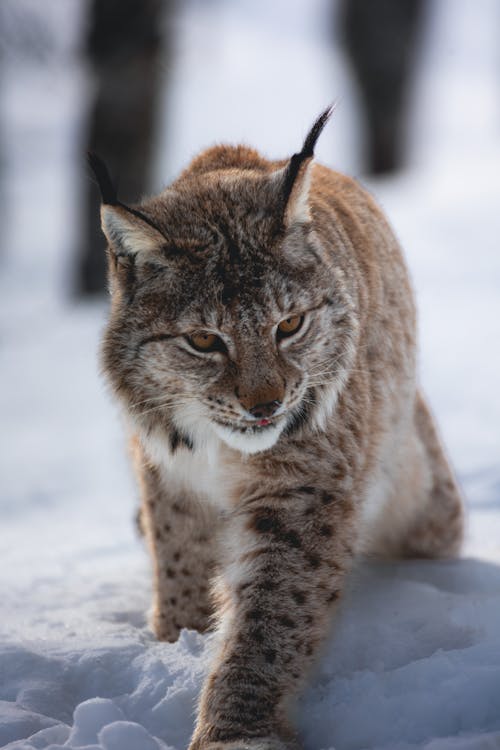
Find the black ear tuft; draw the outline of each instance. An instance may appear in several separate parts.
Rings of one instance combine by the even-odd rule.
[[[117,192],[109,174],[107,167],[101,158],[94,153],[89,151],[87,154],[87,161],[94,174],[101,193],[101,197],[103,205],[118,206],[150,226],[156,231],[162,234],[160,230],[154,222],[142,212],[126,205],[117,199]]]
[[[317,118],[310,130],[305,140],[300,154],[305,158],[312,157],[314,154],[314,149],[317,141],[321,133],[331,116],[335,106],[332,104]]]
[[[113,184],[107,168],[102,159],[94,153],[89,151],[87,154],[87,161],[95,176],[100,191],[103,204],[110,205],[116,205],[118,204],[116,187]]]
[[[302,165],[304,161],[310,158],[314,155],[314,149],[319,136],[329,119],[335,106],[332,104],[317,118],[306,137],[302,149],[299,153],[294,154],[291,158],[286,171],[283,186],[285,205],[288,201],[295,181]]]

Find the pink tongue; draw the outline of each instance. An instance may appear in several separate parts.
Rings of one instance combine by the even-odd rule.
[[[270,420],[264,418],[258,421],[258,426],[265,426],[269,424],[270,422]]]

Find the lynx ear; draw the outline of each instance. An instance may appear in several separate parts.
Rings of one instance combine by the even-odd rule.
[[[133,255],[135,256],[140,254],[144,256],[161,246],[164,239],[162,234],[152,221],[140,211],[129,207],[118,200],[117,193],[105,164],[102,159],[92,152],[87,152],[88,163],[94,174],[101,193],[102,204],[101,209],[101,222],[103,231],[115,256]]]
[[[101,220],[102,228],[108,242],[109,287],[112,296],[119,290],[126,290],[129,294],[134,289],[138,276],[148,260],[161,263],[162,259],[161,250],[165,241],[163,236],[155,229],[120,205],[112,205],[102,204],[101,209]]]
[[[164,237],[148,223],[132,214],[124,207],[117,205],[112,206],[104,204],[101,207],[101,222],[103,231],[114,254],[119,257],[129,255],[137,256],[137,260],[145,259],[153,253],[159,250],[164,242]]]
[[[334,106],[330,105],[315,121],[305,140],[301,151],[292,156],[284,172],[282,182],[282,195],[284,203],[284,226],[289,226],[294,223],[308,223],[311,218],[308,202],[311,174],[310,175],[315,146],[320,134],[331,116]]]

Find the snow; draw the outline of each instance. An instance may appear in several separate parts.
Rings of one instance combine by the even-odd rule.
[[[2,327],[0,411],[2,427],[1,478],[0,746],[18,750],[77,748],[113,750],[185,749],[192,731],[197,697],[211,658],[210,638],[184,630],[176,644],[157,643],[146,621],[150,598],[150,564],[133,525],[136,496],[118,414],[98,374],[97,347],[106,311],[105,303],[76,304],[69,299],[71,257],[79,223],[75,208],[81,164],[81,134],[88,80],[74,55],[86,3],[76,0],[45,0],[44,13],[56,48],[43,62],[22,59],[8,48],[3,60],[0,95],[2,165],[1,182],[0,318]],[[400,176],[370,183],[401,238],[410,265],[420,309],[422,384],[430,398],[468,501],[468,530],[464,556],[460,561],[360,565],[352,577],[337,622],[295,711],[305,750],[484,750],[500,747],[500,346],[500,211],[500,95],[497,48],[500,9],[495,0],[442,0],[431,3],[412,111],[412,141],[409,169]],[[340,100],[335,117],[319,146],[321,160],[356,175],[356,102],[340,52],[330,53],[326,31],[328,2],[218,0],[209,4],[185,2],[175,28],[179,62],[163,107],[164,138],[159,142],[157,184],[167,181],[199,148],[217,140],[245,140],[274,155],[293,153],[312,118],[335,96]],[[13,7],[35,13],[36,1],[4,0],[3,11]]]

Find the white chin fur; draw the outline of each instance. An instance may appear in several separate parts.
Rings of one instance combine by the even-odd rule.
[[[231,448],[247,454],[253,454],[267,450],[273,446],[277,441],[284,427],[284,420],[278,424],[266,427],[260,431],[243,433],[212,422],[212,428],[218,437]]]

